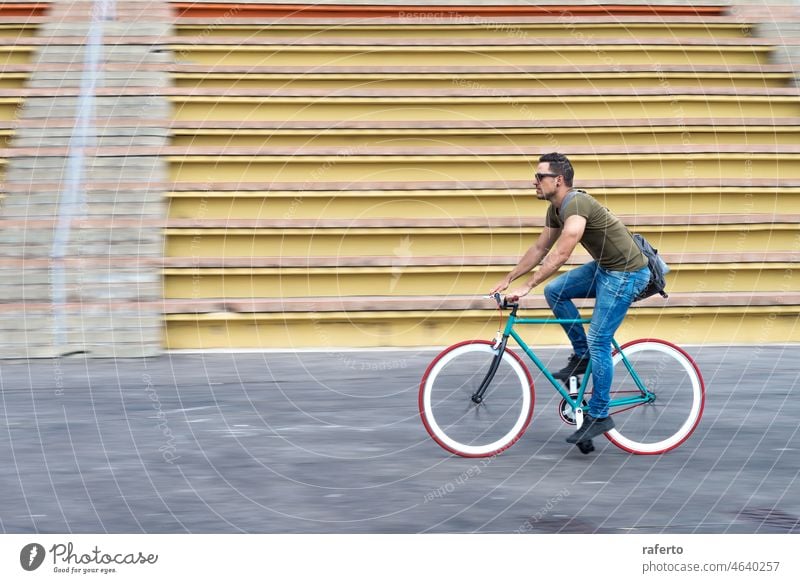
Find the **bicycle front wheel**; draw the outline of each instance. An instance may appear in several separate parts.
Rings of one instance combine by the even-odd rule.
[[[628,343],[613,355],[614,377],[611,394],[611,400],[639,397],[643,393],[639,387],[643,386],[653,395],[652,402],[618,406],[611,409],[616,428],[606,434],[608,439],[623,450],[637,454],[660,454],[676,448],[688,438],[697,426],[702,415],[705,401],[705,388],[701,373],[691,357],[680,348],[665,341],[653,339],[643,339]],[[621,357],[624,353],[627,363]]]
[[[505,450],[518,440],[528,427],[533,413],[534,397],[533,382],[529,372],[519,357],[507,349],[503,353],[496,372],[480,403],[475,403],[472,398],[489,371],[497,353],[490,341],[475,340],[460,343],[447,348],[432,361],[422,378],[419,395],[419,409],[423,424],[433,439],[447,451],[465,457],[488,457]]]

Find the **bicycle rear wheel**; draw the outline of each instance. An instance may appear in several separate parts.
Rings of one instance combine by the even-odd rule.
[[[642,395],[634,376],[621,357],[623,352],[640,382],[656,397],[652,402],[615,408],[611,410],[616,427],[605,435],[610,441],[625,451],[637,454],[660,454],[676,448],[690,436],[698,424],[703,412],[705,397],[705,389],[701,373],[690,356],[678,347],[662,340],[652,339],[643,339],[628,343],[621,347],[622,353],[617,352],[613,355],[614,377],[611,393],[611,400]]]
[[[507,349],[503,353],[498,368],[480,404],[473,403],[472,397],[481,385],[497,353],[490,341],[475,340],[460,343],[447,348],[432,361],[422,378],[419,395],[419,408],[423,424],[433,439],[447,451],[466,457],[487,457],[505,450],[520,438],[530,423],[534,402],[533,382],[529,372],[519,357]]]

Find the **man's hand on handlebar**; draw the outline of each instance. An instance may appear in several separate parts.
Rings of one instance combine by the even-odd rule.
[[[496,284],[489,293],[487,297],[495,299],[499,307],[505,308],[512,304],[516,304],[520,298],[528,295],[534,286],[529,283],[524,284],[510,293],[509,293],[503,298],[500,293],[506,290],[509,286],[512,280],[509,275]]]
[[[524,284],[507,295],[508,298],[515,297],[515,301],[529,294],[532,290],[534,286],[530,284],[526,283]]]
[[[503,308],[503,309],[511,307],[515,305],[519,298],[511,295],[503,296],[498,292],[492,294],[485,297],[490,298],[495,300],[499,308]]]
[[[505,291],[509,286],[512,280],[508,277],[506,277],[501,280],[493,287],[489,293],[489,296],[493,296],[498,293]]]

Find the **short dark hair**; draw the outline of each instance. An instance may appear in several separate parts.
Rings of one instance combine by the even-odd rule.
[[[549,163],[550,171],[555,174],[561,175],[564,177],[565,185],[571,187],[573,184],[574,174],[574,170],[569,160],[565,155],[555,152],[541,155],[538,162],[543,163]]]

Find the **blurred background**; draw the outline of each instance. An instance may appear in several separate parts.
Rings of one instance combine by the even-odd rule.
[[[558,150],[573,159],[578,186],[586,189],[652,242],[671,265],[667,302],[656,296],[633,307],[620,338],[656,335],[681,343],[788,343],[800,340],[796,322],[800,307],[800,109],[797,74],[800,9],[795,1],[615,1],[613,7],[584,2],[459,2],[371,4],[92,0],[0,3],[0,206],[0,357],[149,356],[170,349],[320,348],[438,346],[469,337],[491,336],[498,323],[493,304],[480,298],[536,239],[546,208],[533,196],[532,175],[539,154]],[[563,344],[561,330],[532,331],[532,344]],[[527,303],[531,314],[549,314],[539,294]]]

